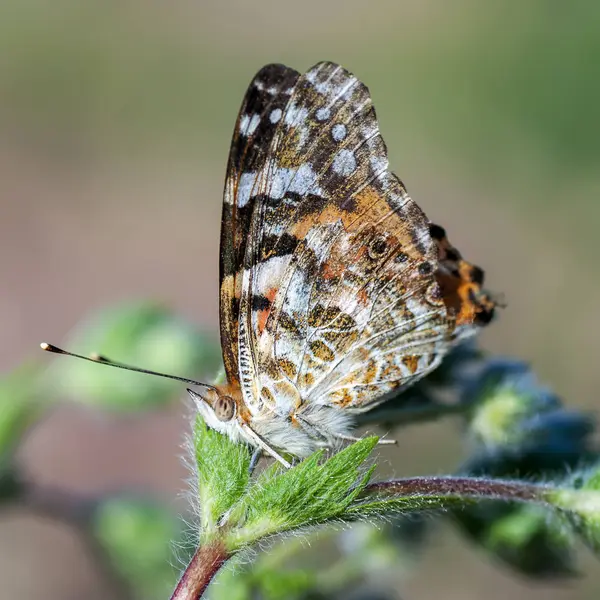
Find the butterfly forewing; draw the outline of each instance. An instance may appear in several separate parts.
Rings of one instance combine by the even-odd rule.
[[[414,382],[437,366],[454,341],[469,334],[493,312],[493,302],[481,292],[482,272],[465,261],[448,242],[442,229],[432,225],[407,193],[401,181],[388,169],[388,158],[368,89],[350,73],[334,63],[320,63],[302,75],[277,64],[262,69],[250,86],[235,130],[226,186],[222,241],[221,297],[224,355],[230,382],[239,378],[244,402],[258,422],[269,422],[265,435],[274,435],[275,416],[302,428],[312,437],[315,430],[327,438],[334,419],[315,417],[315,405],[348,412],[370,409],[391,391]]]
[[[266,159],[277,123],[273,116],[284,110],[300,73],[280,64],[272,64],[262,68],[253,79],[246,93],[235,126],[230,152],[225,185],[221,234],[220,265],[220,313],[221,341],[226,372],[230,383],[238,382],[238,320],[242,273],[241,268],[250,230],[254,201],[251,191],[256,182],[258,174]]]
[[[254,216],[244,262],[245,275],[242,293],[241,344],[248,348],[248,361],[241,360],[253,385],[251,398],[261,395],[281,408],[309,401],[351,404],[345,391],[327,389],[338,380],[348,380],[349,369],[339,369],[343,361],[350,364],[353,375],[357,364],[364,364],[367,354],[379,352],[382,373],[371,376],[368,389],[358,377],[354,387],[362,392],[352,402],[361,406],[399,382],[423,371],[432,361],[425,357],[418,369],[385,362],[384,350],[391,354],[404,333],[404,345],[431,337],[439,337],[431,320],[445,316],[445,307],[435,293],[426,294],[426,288],[437,286],[433,274],[436,251],[424,214],[408,196],[399,180],[388,171],[387,155],[367,88],[340,66],[323,62],[299,78],[270,141],[269,153],[253,187]],[[423,262],[431,265],[429,270],[418,269]]]

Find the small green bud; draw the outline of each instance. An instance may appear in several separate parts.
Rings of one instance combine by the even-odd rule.
[[[600,555],[600,462],[595,465],[573,475],[570,479],[571,487],[551,490],[548,494],[548,500],[556,507],[563,511],[576,530],[593,551]]]
[[[522,429],[520,425],[528,419],[560,406],[558,398],[538,383],[536,378],[526,364],[509,359],[498,358],[487,361],[479,373],[465,386],[462,396],[462,403],[471,407],[469,414],[469,424],[471,435],[477,443],[486,446],[495,446],[515,444],[528,440],[531,434],[527,429]]]

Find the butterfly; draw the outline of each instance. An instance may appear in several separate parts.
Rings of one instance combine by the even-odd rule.
[[[207,425],[237,441],[246,442],[290,467],[287,457],[305,457],[319,447],[334,447],[351,438],[354,414],[368,411],[434,370],[453,346],[491,321],[496,302],[482,288],[484,271],[466,261],[448,241],[444,229],[430,222],[389,168],[386,150],[368,88],[349,72],[335,63],[321,62],[302,74],[279,63],[262,67],[248,87],[234,129],[225,182],[220,245],[220,334],[227,383],[215,386],[201,385],[199,391],[188,390]]]

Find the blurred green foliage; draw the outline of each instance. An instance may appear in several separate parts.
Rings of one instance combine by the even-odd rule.
[[[190,378],[198,378],[212,381],[220,368],[221,362],[220,351],[213,338],[198,331],[163,307],[152,303],[130,303],[105,311],[101,311],[85,322],[70,336],[67,346],[75,352],[84,354],[97,353],[119,362],[122,356],[135,366]],[[160,406],[171,401],[180,395],[182,387],[181,383],[166,379],[125,371],[72,358],[59,356],[45,374],[47,394],[55,394],[108,409],[125,412]]]
[[[540,383],[526,364],[513,359],[495,358],[482,363],[481,367],[467,377],[462,388],[462,401],[468,409],[465,413],[470,455],[461,470],[472,475],[523,478],[547,481],[564,475],[567,469],[581,468],[586,462],[598,459],[592,436],[596,425],[592,416],[564,408],[559,397]],[[539,507],[494,502],[480,504],[454,514],[454,518],[468,536],[512,568],[532,577],[557,578],[577,574],[576,559],[571,538],[562,521]]]
[[[181,522],[163,506],[153,504],[147,499],[139,499],[123,497],[113,497],[99,502],[92,518],[91,529],[106,554],[107,561],[115,571],[135,592],[136,598],[148,600],[167,598],[175,584],[179,565],[174,561],[172,544],[183,537]],[[190,548],[178,551],[183,555],[178,557],[184,565],[188,558]]]

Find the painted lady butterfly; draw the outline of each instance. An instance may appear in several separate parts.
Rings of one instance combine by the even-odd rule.
[[[429,222],[395,175],[389,171],[386,149],[367,87],[338,64],[319,63],[303,75],[281,64],[268,65],[259,71],[248,88],[235,127],[228,164],[222,217],[220,278],[221,341],[227,380],[225,386],[203,386],[199,392],[189,391],[208,425],[236,440],[246,441],[289,466],[282,454],[304,457],[320,446],[333,446],[349,438],[354,413],[367,411],[435,369],[449,349],[492,319],[495,303],[482,289],[483,271],[467,262],[448,241],[442,228]]]

